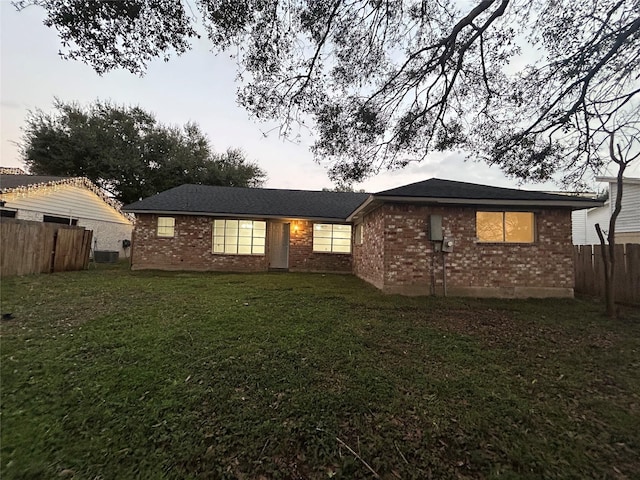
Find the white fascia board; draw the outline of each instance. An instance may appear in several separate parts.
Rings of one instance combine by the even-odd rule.
[[[359,214],[367,210],[376,199],[375,195],[370,195],[367,199],[348,216],[346,220],[349,222],[353,222],[354,220],[358,218]]]
[[[596,181],[600,182],[615,183],[617,182],[617,177],[613,177],[604,176],[600,177],[596,177]],[[623,183],[626,184],[640,184],[640,178],[634,177],[623,177]]]

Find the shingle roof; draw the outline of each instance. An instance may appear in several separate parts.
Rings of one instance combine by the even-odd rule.
[[[555,194],[539,191],[522,190],[489,186],[470,183],[433,178],[428,180],[407,185],[379,192],[374,194],[362,204],[348,217],[347,221],[353,221],[372,209],[386,202],[399,202],[433,204],[478,206],[487,205],[497,208],[522,208],[545,207],[579,209],[601,206],[602,202],[598,200],[571,195]]]
[[[224,215],[245,215],[292,218],[315,218],[344,220],[360,205],[368,198],[369,194],[363,193],[246,188],[197,185],[182,185],[126,206],[123,210],[135,213],[153,212],[158,213],[166,212],[177,213]]]
[[[498,200],[547,201],[584,201],[589,203],[594,201],[588,198],[548,193],[540,191],[534,191],[488,186],[470,183],[433,178],[428,180],[415,183],[376,193],[375,197],[409,197],[478,200]]]
[[[56,176],[38,175],[14,175],[2,174],[0,177],[0,191],[13,188],[52,182],[57,182],[68,179],[69,177]]]
[[[138,213],[155,213],[229,215],[345,220],[381,201],[415,201],[440,203],[471,204],[540,205],[573,208],[584,208],[599,206],[602,202],[587,198],[542,192],[504,188],[432,178],[427,180],[376,193],[372,195],[366,193],[246,188],[194,185],[182,185],[126,206],[123,211]]]

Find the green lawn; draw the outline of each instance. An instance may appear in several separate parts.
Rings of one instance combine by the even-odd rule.
[[[468,478],[638,478],[640,467],[640,310],[627,309],[619,321],[602,317],[603,305],[590,299],[515,301],[388,297],[352,276],[301,274],[231,274],[131,272],[121,267],[2,280],[2,310],[16,316],[1,323],[1,478],[133,479],[162,478],[316,479],[387,478],[417,479]]]

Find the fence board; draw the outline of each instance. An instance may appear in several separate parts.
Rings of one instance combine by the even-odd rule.
[[[58,271],[77,270],[87,268],[88,264],[92,232],[79,227],[70,227],[62,225],[11,219],[3,219],[0,223],[0,277],[38,273],[48,273],[52,271]]]
[[[13,239],[13,232],[15,229],[13,225],[2,222],[0,225],[0,246],[0,272],[7,272],[11,275],[15,274],[14,265],[10,260],[11,245],[9,245],[9,238]]]
[[[581,246],[577,246],[573,250],[574,277],[574,289],[578,288],[577,286],[583,284],[583,269],[577,267],[578,263],[582,261],[581,252]]]
[[[597,296],[604,297],[605,290],[604,287],[604,268],[602,256],[602,248],[599,246],[594,246],[593,253],[593,264],[592,268],[594,273],[592,277],[593,283],[593,290]]]
[[[624,301],[632,295],[629,289],[629,283],[627,280],[627,264],[625,256],[625,249],[624,245],[615,245],[615,255],[616,261],[613,279],[614,290],[619,298]]]
[[[85,230],[83,238],[83,250],[81,256],[83,260],[81,269],[87,269],[89,265],[89,260],[92,242],[93,236],[93,231],[89,230]]]
[[[579,268],[580,274],[580,281],[579,288],[583,291],[594,291],[595,286],[589,285],[592,280],[592,275],[586,274],[592,270],[592,256],[593,254],[591,245],[584,245],[579,256],[582,260],[577,263],[581,268]]]
[[[640,244],[626,244],[626,251],[627,267],[629,282],[629,287],[631,291],[630,300],[631,303],[636,303],[640,304]]]
[[[613,282],[616,301],[624,303],[633,303],[640,304],[640,244],[627,244],[625,245],[616,245],[616,264]],[[599,245],[574,246],[575,292],[604,297],[604,269],[602,258],[601,249]]]

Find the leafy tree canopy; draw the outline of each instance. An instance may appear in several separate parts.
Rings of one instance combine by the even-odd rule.
[[[467,1],[375,0],[123,0],[116,2],[87,2],[83,0],[25,0],[14,2],[18,8],[37,3],[47,10],[45,24],[58,30],[66,57],[86,61],[100,73],[119,67],[141,74],[151,59],[186,51],[197,34],[195,24],[200,16],[215,51],[231,51],[241,64],[239,102],[259,119],[280,119],[284,135],[299,122],[310,122],[317,135],[313,150],[318,159],[330,159],[334,178],[357,181],[382,168],[399,168],[434,151],[464,147],[478,158],[499,166],[508,174],[526,180],[544,180],[561,171],[565,182],[577,183],[588,170],[600,171],[603,155],[592,155],[606,144],[608,136],[601,128],[601,117],[609,130],[638,117],[640,49],[640,0],[471,0]]]
[[[248,162],[240,150],[231,149],[221,154],[213,152],[209,140],[196,124],[190,123],[181,128],[163,125],[157,122],[153,115],[137,107],[126,107],[98,101],[86,108],[74,103],[66,103],[56,100],[53,114],[38,110],[28,115],[21,146],[23,158],[31,173],[37,174],[71,176],[85,176],[126,204],[185,183],[213,185],[256,187],[262,184],[266,174],[255,164]]]

